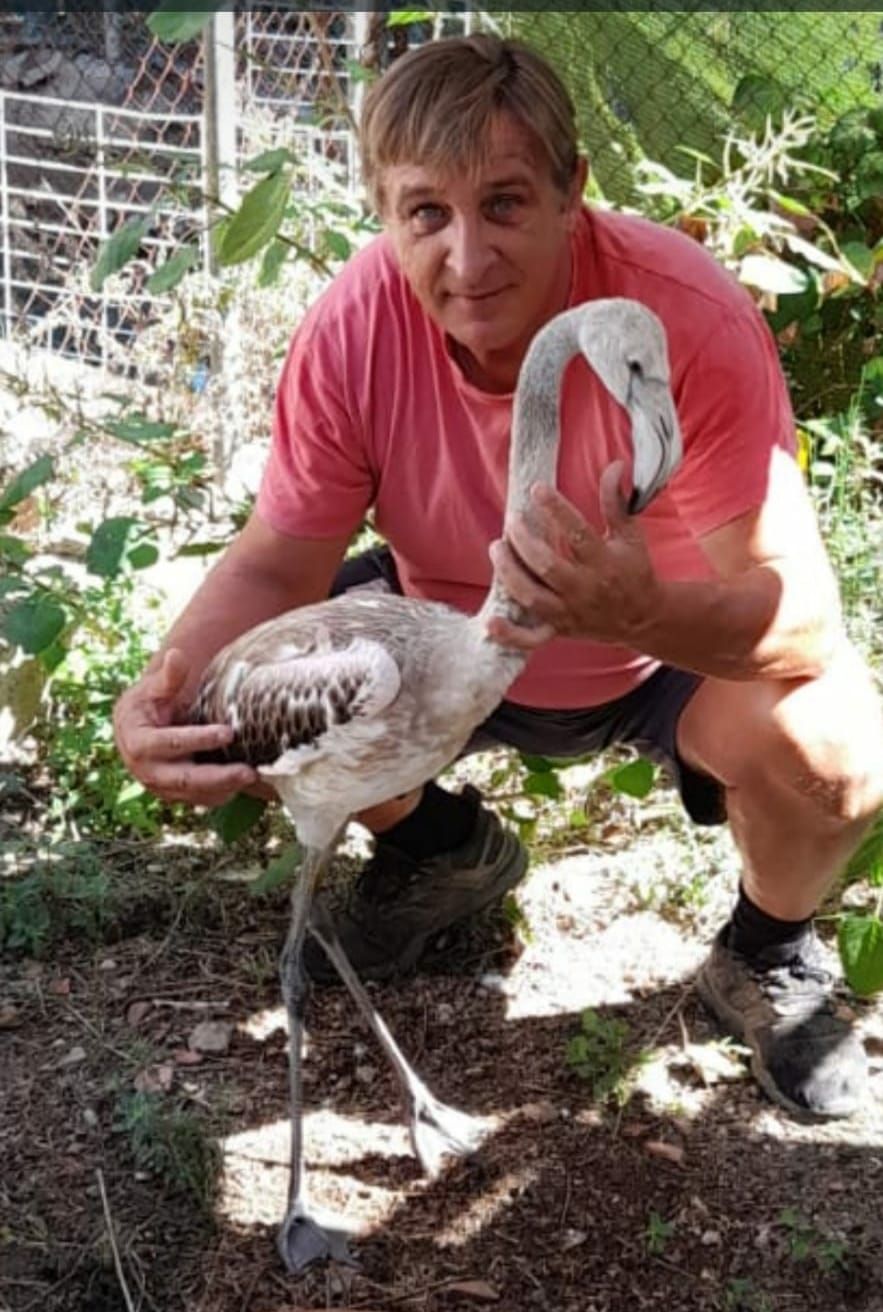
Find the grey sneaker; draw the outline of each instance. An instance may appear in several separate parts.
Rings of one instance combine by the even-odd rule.
[[[718,933],[711,954],[699,972],[697,986],[700,997],[728,1030],[752,1049],[751,1069],[755,1077],[769,1097],[795,1115],[806,1118],[836,1118],[850,1116],[860,1107],[866,1091],[868,1074],[865,1050],[848,1022],[838,1014],[834,998],[835,977],[827,953],[813,932],[801,943],[769,948],[749,959],[727,947],[729,924]]]
[[[474,805],[475,821],[471,836],[459,848],[419,862],[389,844],[378,842],[373,857],[365,866],[351,892],[347,905],[333,916],[339,938],[355,970],[363,978],[383,979],[414,968],[430,940],[444,929],[492,904],[520,881],[527,870],[528,854],[514,834],[504,828],[495,814],[482,806],[479,792],[467,784],[462,793]],[[306,970],[315,983],[329,983],[339,978],[315,938],[309,937],[304,950]]]

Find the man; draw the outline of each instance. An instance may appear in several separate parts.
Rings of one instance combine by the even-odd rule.
[[[279,384],[272,452],[255,512],[181,616],[140,682],[121,698],[115,717],[120,750],[135,775],[163,797],[213,805],[257,781],[244,767],[195,765],[191,754],[227,742],[227,728],[176,725],[211,654],[257,621],[354,585],[385,585],[475,611],[489,586],[490,558],[509,592],[545,623],[539,634],[497,621],[494,638],[530,650],[553,632],[471,746],[503,743],[560,757],[627,741],[668,765],[691,817],[703,824],[728,819],[744,860],[740,897],[700,976],[700,992],[724,1023],[753,1047],[755,1074],[771,1096],[796,1113],[845,1116],[859,1105],[867,1076],[863,1049],[835,1008],[812,925],[813,912],[883,800],[882,719],[871,679],[843,635],[835,584],[792,452],[794,423],[772,340],[747,295],[689,239],[639,219],[589,211],[581,205],[587,165],[578,156],[572,106],[556,75],[536,54],[516,43],[484,35],[439,41],[404,56],[369,92],[361,130],[365,173],[385,234],[351,260],[296,332]],[[535,515],[500,537],[513,388],[528,343],[541,324],[571,304],[610,295],[634,297],[656,311],[666,329],[686,457],[669,487],[640,520],[623,514],[619,481],[623,415],[587,370],[571,369],[563,382],[558,490],[535,488]],[[470,790],[454,796],[432,783],[358,817],[380,838],[340,922],[341,936],[358,970],[380,975],[417,958],[428,937],[426,907],[456,922],[514,885],[527,867],[523,849]],[[351,536],[371,506],[391,549],[340,565]]]

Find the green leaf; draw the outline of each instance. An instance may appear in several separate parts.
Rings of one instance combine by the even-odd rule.
[[[100,291],[106,279],[120,270],[135,256],[152,222],[152,215],[138,218],[130,218],[100,247],[97,261],[91,272],[90,285],[94,292]]]
[[[133,413],[118,420],[104,420],[102,426],[110,435],[122,441],[137,445],[142,445],[171,438],[176,433],[176,425],[171,423],[150,421],[143,414]]]
[[[343,261],[348,259],[352,251],[352,246],[345,234],[329,229],[325,231],[325,240],[331,252],[337,257]]]
[[[287,163],[295,163],[295,157],[290,150],[280,147],[264,151],[250,160],[244,163],[242,167],[247,170],[268,173],[275,173]]]
[[[151,33],[161,41],[171,43],[187,41],[198,35],[206,26],[214,13],[223,6],[215,0],[206,0],[203,6],[199,5],[198,0],[193,0],[194,8],[188,11],[175,12],[172,7],[174,0],[170,3],[164,4],[148,16],[146,23]]]
[[[740,278],[742,282],[755,287],[764,292],[784,294],[792,294],[804,291],[808,284],[808,275],[802,270],[770,255],[755,254],[744,257],[740,265]]]
[[[128,552],[127,560],[132,568],[138,570],[147,568],[155,564],[159,557],[159,549],[153,541],[143,541]]]
[[[522,786],[522,791],[526,794],[536,796],[545,796],[555,799],[560,798],[563,794],[563,789],[560,781],[556,773],[550,771],[541,773],[530,774],[525,779]]]
[[[250,259],[274,237],[281,223],[290,194],[290,181],[288,172],[283,170],[273,174],[256,184],[245,196],[235,214],[231,217],[224,233],[218,256],[220,265],[228,266]]]
[[[231,844],[246,833],[256,824],[266,807],[266,801],[240,793],[223,805],[210,811],[208,817],[210,826],[226,844]]]
[[[288,256],[290,248],[287,244],[275,238],[264,252],[263,258],[257,280],[257,285],[260,289],[274,285],[278,279],[280,271]]]
[[[861,241],[848,241],[841,244],[840,250],[842,254],[859,274],[861,278],[867,280],[873,274],[875,261],[872,250]],[[881,175],[881,194],[883,194],[883,175]]]
[[[862,156],[857,169],[855,181],[859,199],[864,200],[878,197],[883,195],[883,151],[874,151]]]
[[[289,881],[291,877],[300,864],[302,857],[302,851],[298,843],[294,842],[283,850],[281,855],[273,860],[261,874],[249,886],[249,891],[254,895],[262,895]]]
[[[27,544],[16,536],[5,534],[0,534],[0,558],[14,565],[21,565],[33,554]]]
[[[852,989],[860,996],[869,996],[883,988],[883,923],[875,916],[851,914],[842,917],[839,928],[838,943],[847,981]]]
[[[387,27],[405,26],[415,23],[433,22],[435,14],[431,11],[392,11],[387,15],[386,22]]]
[[[161,294],[169,291],[178,285],[187,273],[199,263],[201,252],[194,246],[188,245],[183,247],[162,264],[146,281],[146,290],[153,294]]]
[[[68,621],[64,610],[54,602],[45,598],[32,596],[19,602],[8,611],[2,626],[2,630],[8,641],[21,647],[29,654],[37,654],[49,647],[57,639]]]
[[[550,771],[554,768],[550,759],[544,756],[526,753],[520,753],[521,760],[527,770],[533,773],[542,773]]]
[[[357,83],[369,83],[376,80],[377,74],[374,70],[366,67],[356,60],[347,60],[345,64],[345,69],[348,76],[351,80]]]
[[[652,789],[655,778],[655,768],[651,762],[643,757],[616,768],[608,773],[607,778],[614,790],[622,794],[639,799],[646,797]]]
[[[804,204],[791,197],[782,194],[771,190],[770,195],[778,207],[786,213],[800,217],[812,217],[812,211]]]
[[[883,886],[883,812],[880,812],[858,848],[849,861],[846,867],[845,876],[848,883],[866,879],[876,886]]]
[[[211,542],[211,541],[189,543],[181,547],[176,554],[176,557],[200,557],[216,553],[223,550],[229,545],[228,541]]]
[[[12,479],[0,495],[0,511],[7,511],[28,497],[35,489],[51,479],[54,475],[54,464],[51,457],[45,455],[38,458]]]
[[[734,91],[731,104],[733,111],[741,116],[750,126],[760,128],[764,126],[767,117],[774,118],[781,114],[788,102],[788,96],[783,87],[775,80],[762,74],[748,73],[740,79]]]
[[[119,574],[129,545],[132,532],[138,525],[138,521],[130,516],[117,516],[103,521],[94,532],[86,551],[85,563],[89,572],[106,578],[112,578]]]

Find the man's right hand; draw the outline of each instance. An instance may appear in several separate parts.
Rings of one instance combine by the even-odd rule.
[[[183,801],[194,805],[219,806],[236,794],[259,784],[259,777],[253,769],[241,764],[224,765],[198,764],[193,761],[194,753],[222,748],[230,742],[234,733],[228,725],[197,725],[175,724],[190,670],[181,651],[170,649],[164,653],[161,663],[121,695],[115,706],[113,718],[117,746],[127,768],[150,791],[166,801]]]

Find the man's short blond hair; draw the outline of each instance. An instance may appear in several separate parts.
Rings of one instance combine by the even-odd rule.
[[[432,41],[405,54],[370,88],[365,100],[360,131],[363,176],[374,204],[383,210],[382,175],[385,167],[403,162],[472,172],[481,166],[489,140],[491,121],[502,112],[511,115],[531,133],[548,162],[553,183],[564,193],[574,178],[578,155],[573,103],[556,72],[539,54],[521,42],[481,33]]]

